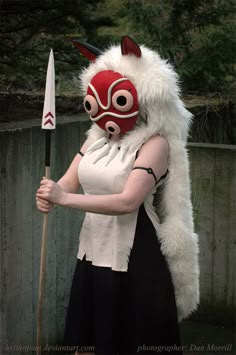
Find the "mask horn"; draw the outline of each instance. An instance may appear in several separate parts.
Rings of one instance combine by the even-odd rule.
[[[141,50],[139,46],[133,39],[128,36],[123,36],[121,42],[121,49],[122,55],[125,55],[132,54],[139,58],[143,55],[142,54]]]
[[[78,48],[81,54],[89,60],[91,61],[95,61],[98,56],[102,54],[102,51],[101,51],[97,48],[89,44],[76,39],[71,39],[72,43]]]

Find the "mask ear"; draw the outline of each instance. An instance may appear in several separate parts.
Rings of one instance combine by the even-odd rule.
[[[122,55],[125,55],[132,54],[139,58],[140,56],[141,58],[142,54],[141,50],[139,46],[133,39],[128,36],[124,36],[121,41],[121,49]]]
[[[95,61],[97,57],[98,56],[103,53],[99,50],[99,49],[93,46],[79,40],[75,39],[71,39],[72,43],[78,48],[81,54],[89,60],[91,61]]]

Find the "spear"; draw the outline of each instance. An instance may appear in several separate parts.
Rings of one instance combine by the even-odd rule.
[[[46,82],[45,95],[43,112],[42,121],[42,129],[45,129],[45,177],[50,179],[50,166],[51,134],[51,130],[55,129],[56,125],[55,108],[55,75],[54,62],[53,51],[51,48],[48,64]],[[42,316],[43,294],[43,289],[45,272],[46,250],[47,229],[48,223],[48,214],[44,213],[42,237],[41,250],[40,271],[39,278],[38,301],[37,328],[37,355],[41,355],[41,345],[42,323]]]

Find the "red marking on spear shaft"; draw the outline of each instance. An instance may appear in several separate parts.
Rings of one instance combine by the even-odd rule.
[[[53,126],[54,126],[53,121],[52,123],[51,119],[48,119],[44,124],[44,126],[48,124],[49,123]]]
[[[54,118],[53,114],[50,112],[48,112],[46,116],[43,118],[46,118],[50,116],[53,118]]]

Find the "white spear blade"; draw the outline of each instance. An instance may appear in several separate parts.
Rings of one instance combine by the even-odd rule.
[[[42,120],[42,129],[47,129],[51,130],[56,128],[56,124],[55,105],[55,77],[54,60],[53,51],[51,48],[49,59],[47,71],[46,84],[45,92],[44,105]]]

